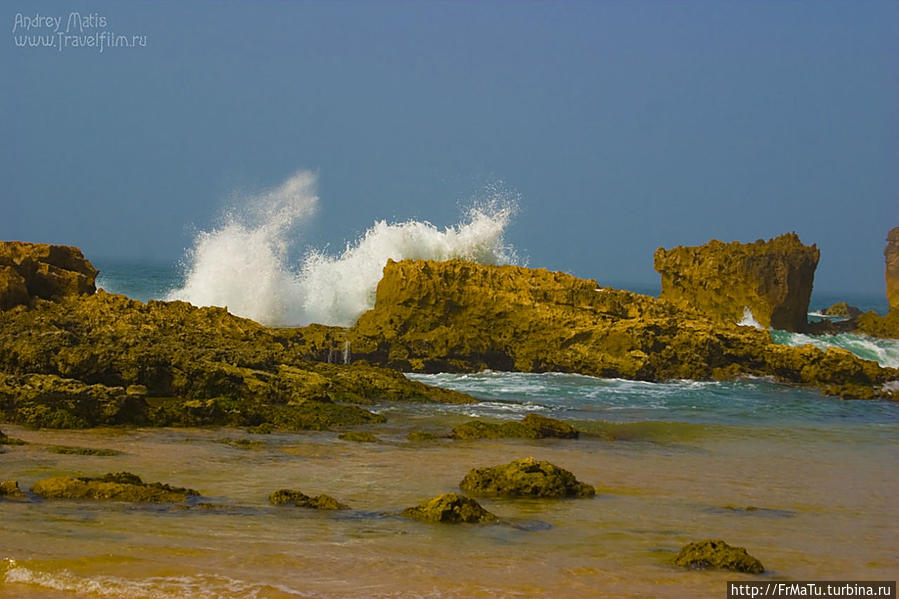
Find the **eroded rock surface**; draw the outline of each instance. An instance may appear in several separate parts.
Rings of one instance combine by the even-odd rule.
[[[506,422],[498,423],[479,420],[474,420],[459,425],[453,428],[450,437],[456,439],[482,439],[515,438],[535,439],[550,438],[578,439],[579,432],[569,424],[563,421],[534,414],[528,414],[519,422]]]
[[[0,242],[0,310],[28,303],[34,298],[52,299],[72,295],[91,294],[96,291],[95,280],[98,272],[77,247],[68,246],[11,241]]]
[[[85,499],[133,502],[171,503],[184,501],[188,496],[199,496],[199,492],[192,489],[172,486],[158,482],[146,483],[138,476],[127,472],[117,472],[94,478],[86,477],[52,477],[39,480],[32,487],[31,492],[47,499]]]
[[[712,317],[728,322],[739,322],[744,318],[744,308],[749,308],[755,318],[763,327],[802,332],[806,329],[808,307],[820,251],[814,246],[804,246],[794,232],[773,239],[746,244],[735,242],[729,243],[713,240],[701,246],[689,247],[679,246],[669,250],[660,247],[655,253],[655,269],[661,274],[662,286],[661,297],[698,310]]]
[[[293,505],[299,507],[322,510],[346,510],[351,508],[328,495],[324,494],[312,497],[296,490],[286,489],[281,489],[272,493],[269,497],[269,501],[274,505]]]

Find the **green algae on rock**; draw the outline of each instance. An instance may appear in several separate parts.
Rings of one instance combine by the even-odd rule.
[[[703,540],[685,545],[674,559],[673,564],[690,569],[723,569],[746,573],[759,574],[764,572],[764,568],[760,561],[751,555],[743,547],[734,547],[721,540]]]
[[[855,318],[862,313],[860,309],[855,306],[851,305],[844,301],[834,303],[834,304],[820,311],[823,315],[851,318]]]
[[[458,440],[512,438],[535,439],[551,438],[578,439],[579,432],[566,422],[559,420],[535,414],[528,414],[519,422],[508,422],[496,423],[479,420],[474,420],[459,425],[453,428],[450,437]]]
[[[281,489],[270,494],[269,501],[274,505],[286,505],[291,504],[299,507],[322,510],[348,510],[350,507],[325,494],[321,494],[317,496],[311,497],[297,490],[285,489]]]
[[[262,441],[250,439],[238,438],[221,438],[216,440],[216,442],[230,446],[242,450],[258,450],[265,447],[265,443]]]
[[[796,233],[789,233],[773,239],[746,244],[735,242],[727,244],[715,239],[701,246],[691,247],[679,246],[670,250],[659,248],[654,255],[655,269],[661,274],[662,292],[660,297],[700,311],[708,316],[728,322],[740,322],[748,308],[762,327],[802,332],[806,329],[808,308],[816,268],[820,253],[816,246],[804,246]]]
[[[403,509],[402,516],[430,523],[480,523],[495,522],[498,517],[484,509],[476,500],[454,493],[448,493],[434,497],[416,506]]]
[[[590,485],[578,481],[573,473],[547,462],[528,457],[514,461],[508,464],[491,467],[472,469],[460,483],[460,488],[466,493],[479,496],[514,497],[543,497],[552,498],[575,497],[591,497],[595,495],[595,489]]]
[[[174,503],[184,501],[187,497],[201,495],[198,491],[192,489],[172,486],[158,482],[146,483],[137,475],[127,472],[109,473],[100,477],[52,477],[39,480],[32,487],[31,492],[46,499],[82,499],[158,503]]]
[[[413,430],[407,434],[406,439],[411,442],[425,442],[446,439],[446,435],[442,435],[426,431]]]

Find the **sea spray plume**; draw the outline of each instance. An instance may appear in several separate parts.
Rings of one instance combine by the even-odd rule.
[[[398,223],[377,222],[337,257],[315,250],[308,251],[298,269],[291,268],[286,262],[287,253],[296,240],[291,237],[296,225],[313,212],[316,206],[315,175],[301,171],[278,188],[255,197],[243,212],[229,214],[220,228],[199,234],[186,261],[188,265],[185,286],[169,293],[167,299],[182,299],[198,305],[227,306],[230,312],[270,325],[303,325],[311,322],[349,326],[365,311],[373,307],[376,288],[387,260],[420,259],[443,260],[458,258],[489,264],[517,263],[517,257],[512,247],[505,243],[504,233],[517,209],[517,195],[495,184],[488,189],[489,196],[467,209],[463,222],[441,230],[429,223],[414,220]]]
[[[268,323],[283,322],[292,318],[300,291],[296,277],[285,264],[286,255],[291,243],[290,234],[300,222],[315,213],[318,199],[315,194],[316,176],[308,171],[299,171],[280,186],[250,198],[242,210],[231,211],[225,216],[223,225],[209,232],[199,232],[185,262],[187,266],[184,287],[169,292],[167,300],[179,299],[201,306],[209,305],[226,306],[232,313]]]
[[[428,222],[410,221],[389,224],[385,221],[378,221],[353,244],[348,244],[344,252],[338,256],[328,256],[321,252],[309,252],[304,261],[300,278],[303,284],[305,321],[350,326],[365,311],[373,307],[377,285],[388,260],[417,259],[444,260],[459,258],[486,264],[501,264],[516,263],[517,257],[511,246],[505,244],[503,234],[517,209],[517,203],[507,194],[476,205],[468,209],[465,222],[440,230]]]

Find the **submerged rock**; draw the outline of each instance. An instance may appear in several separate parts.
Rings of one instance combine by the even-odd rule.
[[[24,498],[25,496],[18,486],[18,482],[14,480],[6,480],[4,481],[0,481],[0,497],[15,498]]]
[[[675,565],[691,569],[708,569],[712,568],[723,569],[746,573],[757,574],[764,572],[764,568],[760,561],[748,553],[744,548],[731,546],[722,540],[705,540],[689,543],[682,548],[674,560]]]
[[[0,242],[0,310],[8,309],[18,305],[27,304],[34,298],[52,299],[72,295],[91,294],[96,291],[95,280],[98,272],[77,247],[12,241]]]
[[[58,454],[75,455],[100,456],[112,456],[121,455],[122,452],[116,450],[67,446],[48,446],[47,451]]]
[[[807,324],[807,313],[819,252],[816,246],[805,246],[794,232],[773,239],[746,244],[735,242],[726,244],[715,239],[701,246],[691,247],[679,246],[670,250],[659,248],[655,253],[655,269],[660,273],[662,281],[661,297],[698,310],[710,316],[728,322],[740,322],[747,307],[761,327],[804,332]]]
[[[461,440],[476,439],[518,438],[532,439],[553,438],[576,439],[579,435],[578,431],[563,421],[534,414],[528,414],[519,422],[509,422],[497,423],[475,420],[458,425],[452,430],[450,437]]]
[[[183,501],[189,496],[199,496],[200,492],[188,488],[176,487],[157,482],[146,483],[137,475],[126,472],[110,473],[100,477],[54,477],[42,479],[36,482],[30,491],[47,499],[85,499],[136,502],[171,503]]]
[[[478,523],[495,522],[497,517],[485,509],[473,499],[454,493],[447,493],[435,497],[416,506],[404,509],[402,515],[409,518],[431,523]]]
[[[363,431],[347,431],[339,434],[338,438],[342,440],[363,443],[379,443],[382,441],[371,432]]]
[[[528,457],[507,464],[492,467],[472,469],[460,483],[460,488],[465,492],[473,495],[507,497],[546,497],[551,498],[574,497],[590,497],[595,495],[595,489],[590,485],[578,481],[573,473],[547,462]]]
[[[299,507],[323,510],[346,510],[351,508],[328,495],[324,494],[313,497],[311,497],[299,491],[287,489],[281,489],[272,493],[269,497],[270,503],[277,505],[287,505],[291,504]]]
[[[446,438],[446,435],[440,435],[435,433],[424,431],[410,431],[407,435],[407,440],[411,442],[424,442],[438,440]]]

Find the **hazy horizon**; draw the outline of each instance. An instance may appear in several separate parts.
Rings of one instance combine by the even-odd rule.
[[[428,221],[440,228],[457,224],[465,207],[496,192],[518,197],[518,211],[504,235],[530,266],[565,271],[604,282],[657,283],[651,257],[656,248],[769,238],[791,231],[821,249],[816,291],[882,293],[886,231],[899,224],[899,4],[885,0],[854,3],[664,3],[361,2],[85,4],[8,2],[4,5],[8,39],[0,57],[7,80],[0,94],[4,143],[0,172],[7,184],[0,238],[78,245],[92,260],[175,264],[193,244],[194,236],[219,224],[225,210],[307,168],[317,173],[318,211],[303,224],[293,254],[311,247],[339,253],[377,221]],[[111,32],[146,38],[131,48],[17,47],[25,16],[61,16],[64,29],[74,9],[86,18],[82,33]]]

